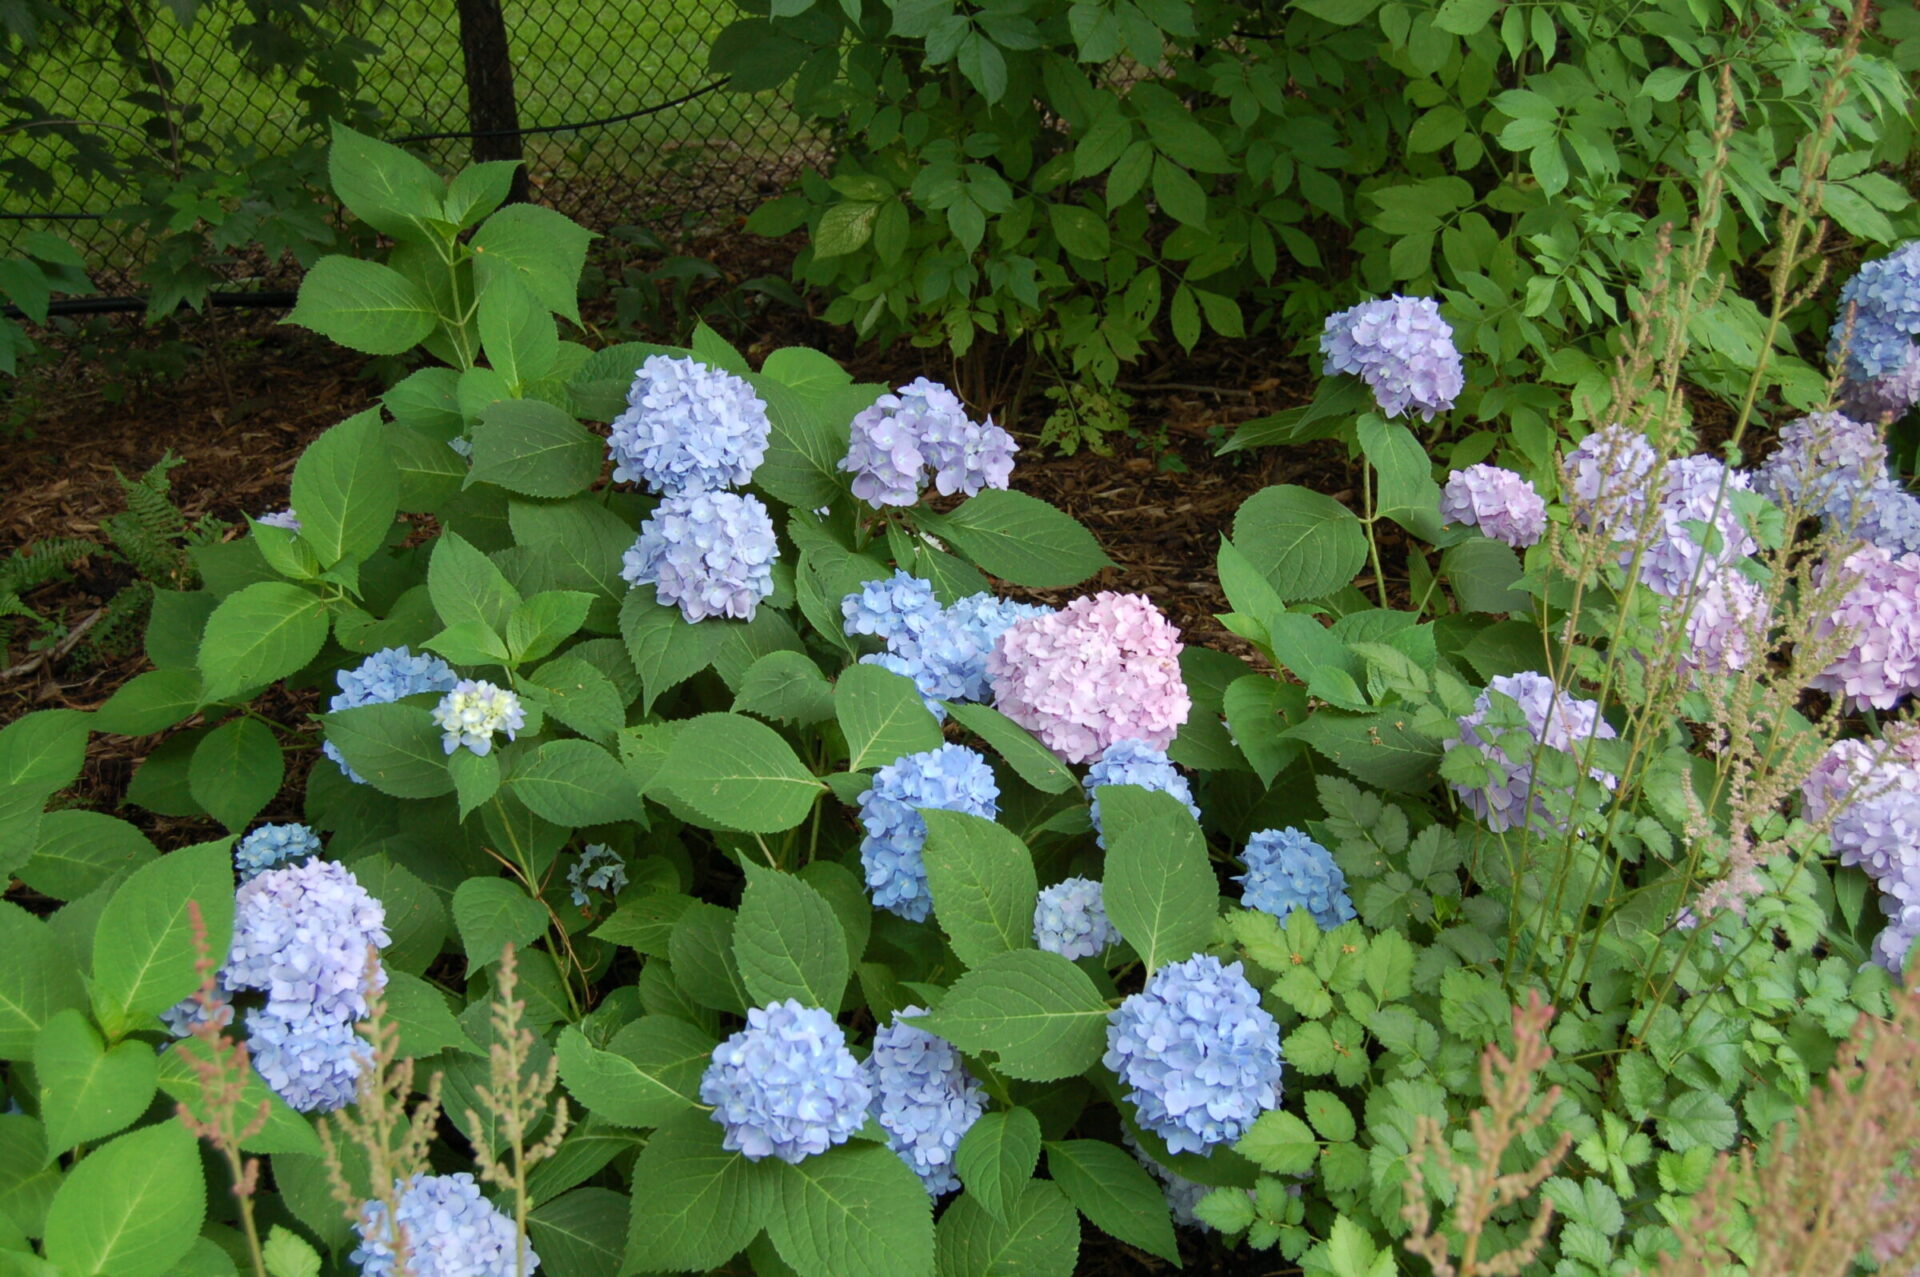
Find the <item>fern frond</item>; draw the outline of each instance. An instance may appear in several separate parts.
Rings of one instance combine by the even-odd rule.
[[[22,595],[41,586],[65,577],[74,561],[90,557],[100,552],[101,547],[95,543],[78,538],[62,537],[38,540],[16,550],[0,566],[0,594]]]

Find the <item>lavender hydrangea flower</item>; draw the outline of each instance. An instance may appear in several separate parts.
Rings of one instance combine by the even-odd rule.
[[[1745,669],[1759,652],[1766,650],[1770,612],[1764,588],[1733,568],[1709,569],[1683,610],[1687,645],[1680,658],[1690,667],[1717,673],[1731,673]]]
[[[1279,830],[1267,829],[1252,834],[1241,857],[1248,871],[1233,880],[1243,885],[1242,904],[1284,920],[1293,909],[1304,908],[1324,932],[1356,917],[1348,892],[1345,877],[1329,851],[1301,830],[1291,827]]]
[[[1840,386],[1839,401],[1842,408],[1852,416],[1871,421],[1899,419],[1920,403],[1920,348],[1899,368],[1869,379],[1844,381]]]
[[[849,452],[838,468],[853,475],[853,495],[875,507],[912,505],[918,500],[931,466],[936,488],[943,494],[962,492],[972,496],[984,488],[1007,488],[1016,449],[1012,436],[989,420],[981,424],[971,421],[957,397],[946,388],[923,377],[884,396],[853,419]]]
[[[1033,929],[1035,944],[1041,950],[1056,953],[1071,960],[1098,955],[1120,941],[1121,937],[1109,920],[1104,908],[1102,883],[1083,877],[1071,877],[1038,892]]]
[[[1920,866],[1920,733],[1896,724],[1881,742],[1850,739],[1835,742],[1802,783],[1803,813],[1808,821],[1830,820],[1828,832],[1830,844],[1843,865],[1860,867],[1889,893],[1908,894],[1894,886],[1908,876],[1908,866]]]
[[[1442,494],[1440,513],[1443,521],[1478,527],[1483,534],[1517,549],[1536,544],[1546,528],[1546,504],[1530,482],[1515,472],[1483,463],[1452,472]]]
[[[1109,1016],[1108,1049],[1102,1060],[1127,1089],[1126,1099],[1136,1106],[1140,1126],[1164,1139],[1170,1151],[1209,1154],[1214,1146],[1241,1138],[1261,1113],[1280,1104],[1283,1062],[1278,1024],[1261,1006],[1258,991],[1246,980],[1239,962],[1224,967],[1215,956],[1202,954],[1154,971],[1141,992],[1131,995]]]
[[[405,1236],[410,1262],[404,1273],[399,1265],[397,1230],[388,1222],[386,1205],[377,1199],[365,1203],[355,1225],[360,1241],[349,1257],[365,1277],[531,1277],[541,1264],[529,1243],[518,1239],[515,1221],[486,1200],[471,1173],[447,1175],[416,1174],[394,1184],[398,1223]]]
[[[1650,479],[1659,459],[1644,435],[1615,423],[1591,432],[1562,460],[1562,474],[1575,524],[1612,532],[1636,525],[1644,506]]]
[[[332,1112],[345,1107],[355,1100],[358,1080],[373,1058],[370,1044],[356,1032],[352,1020],[313,1015],[282,1015],[265,1008],[248,1009],[245,1020],[250,1061],[268,1087],[297,1112]]]
[[[927,1014],[925,1008],[910,1006],[898,1010],[891,1024],[877,1031],[866,1067],[872,1098],[869,1111],[887,1133],[889,1147],[918,1175],[930,1196],[936,1198],[960,1186],[952,1162],[962,1137],[985,1110],[983,1085],[969,1072],[959,1051],[944,1039],[906,1023],[909,1018]]]
[[[290,508],[260,514],[255,522],[268,526],[279,528],[296,534],[301,531],[302,525],[295,512]]]
[[[1164,750],[1187,718],[1191,705],[1177,657],[1182,648],[1177,629],[1143,596],[1106,592],[1078,598],[1056,613],[1019,620],[1005,630],[984,663],[997,708],[1071,763],[1085,762],[1121,739],[1133,739]]]
[[[376,651],[354,669],[337,671],[336,678],[340,691],[329,701],[329,710],[336,711],[372,704],[391,703],[415,694],[452,691],[459,678],[445,661],[428,654],[413,654],[405,645]],[[337,764],[344,775],[355,783],[367,783],[350,767],[332,740],[323,743],[323,753]]]
[[[1905,900],[1883,893],[1878,901],[1888,923],[1876,937],[1872,947],[1871,959],[1896,977],[1904,977],[1915,940],[1920,937],[1920,901]]]
[[[572,902],[583,910],[590,906],[589,890],[597,890],[614,897],[629,884],[624,859],[606,844],[588,844],[568,871]]]
[[[245,882],[266,870],[292,860],[318,854],[322,849],[321,839],[309,826],[297,823],[259,825],[238,842],[233,854],[240,881]]]
[[[443,750],[450,755],[463,746],[478,756],[486,756],[492,751],[494,734],[503,731],[509,741],[516,739],[516,733],[525,726],[524,710],[517,694],[485,681],[463,680],[433,709],[433,722],[443,730]]]
[[[1885,474],[1886,450],[1876,429],[1838,412],[1822,412],[1795,419],[1779,431],[1778,446],[1754,475],[1754,489],[1783,506],[1796,505],[1806,511],[1821,511],[1837,498],[1849,499],[1854,492],[1869,486]]]
[[[1823,638],[1838,631],[1851,635],[1851,646],[1809,682],[1813,688],[1845,696],[1852,706],[1888,709],[1920,687],[1920,555],[1895,556],[1880,547],[1868,545],[1851,553],[1837,568],[1851,585],[1835,609],[1816,624],[1815,637]],[[1829,563],[1817,570],[1822,579],[1833,566]]]
[[[1920,335],[1920,239],[1908,243],[1886,257],[1865,263],[1840,291],[1838,312],[1829,336],[1829,359],[1840,359],[1844,345],[1845,376],[1848,381],[1867,381],[1902,371],[1915,356],[1915,337]]]
[[[1184,804],[1197,821],[1202,814],[1193,800],[1190,784],[1177,770],[1163,750],[1139,740],[1122,739],[1108,746],[1089,770],[1082,784],[1091,805],[1090,813],[1099,847],[1106,847],[1097,790],[1103,785],[1133,785],[1157,792],[1168,793]]]
[[[713,615],[751,621],[761,600],[773,593],[772,565],[779,551],[771,516],[757,496],[724,492],[668,495],[643,524],[635,545],[625,552],[621,576],[632,585],[654,584],[660,603],[679,606],[686,620],[694,623]]]
[[[827,1011],[789,999],[747,1011],[748,1025],[716,1047],[700,1084],[700,1097],[725,1130],[723,1146],[756,1161],[771,1155],[793,1164],[845,1141],[864,1124],[872,1094],[865,1071],[847,1047],[842,1031]]]
[[[843,597],[841,607],[846,634],[877,636],[892,649],[897,645],[916,644],[927,629],[937,622],[942,610],[930,582],[897,570],[891,579],[864,582],[860,589]]]
[[[1450,408],[1465,386],[1462,359],[1453,341],[1453,331],[1432,299],[1398,296],[1368,301],[1327,318],[1320,343],[1328,374],[1356,374],[1369,386],[1383,415],[1396,418],[1411,409],[1428,421]]]
[[[1508,676],[1495,676],[1476,700],[1474,711],[1459,720],[1461,738],[1442,741],[1446,752],[1463,745],[1478,748],[1491,774],[1485,787],[1451,783],[1462,802],[1495,832],[1529,824],[1530,818],[1555,829],[1563,826],[1548,808],[1545,793],[1535,792],[1532,759],[1536,747],[1558,750],[1579,758],[1590,739],[1613,739],[1616,733],[1600,714],[1598,704],[1558,690],[1550,679],[1534,671]],[[1523,725],[1494,728],[1487,723],[1495,694],[1513,700],[1523,718]],[[1618,778],[1595,766],[1587,775],[1611,790]]]
[[[1658,593],[1674,598],[1686,594],[1697,575],[1727,566],[1757,550],[1758,544],[1742,525],[1736,509],[1734,493],[1751,490],[1751,481],[1743,472],[1730,470],[1718,460],[1703,456],[1691,456],[1670,461],[1665,468],[1655,538],[1640,554],[1639,573],[1641,582]],[[1621,551],[1620,564],[1627,567],[1635,558],[1631,545]],[[1614,533],[1618,539],[1630,539],[1638,529],[1629,526]],[[1694,524],[1707,525],[1704,532]]]
[[[859,796],[860,818],[865,833],[859,849],[867,885],[874,904],[910,921],[925,921],[932,904],[922,854],[928,828],[918,809],[929,808],[961,812],[991,819],[997,815],[998,787],[991,769],[982,755],[962,745],[946,744],[933,750],[907,755],[877,771],[871,787]]]
[[[652,355],[641,365],[627,394],[629,407],[612,421],[609,448],[615,482],[638,482],[658,494],[688,494],[745,485],[764,458],[771,431],[766,405],[744,379],[689,358]]]
[[[1841,517],[1842,527],[1851,524],[1852,533],[1896,556],[1920,555],[1920,500],[1892,480],[1882,479],[1867,489],[1856,505],[1851,501]]]

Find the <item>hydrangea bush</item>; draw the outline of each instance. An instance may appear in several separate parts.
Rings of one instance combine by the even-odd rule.
[[[0,731],[0,857],[33,894],[0,905],[0,1060],[6,1061],[0,1245],[34,1272],[315,1274],[797,1272],[805,1277],[1072,1272],[1096,1232],[1171,1264],[1196,1245],[1278,1251],[1230,1262],[1337,1276],[1397,1273],[1430,1137],[1471,1149],[1485,1057],[1515,1049],[1515,1005],[1552,998],[1552,1130],[1524,1135],[1529,1162],[1571,1141],[1533,1199],[1489,1205],[1473,1236],[1567,1277],[1650,1270],[1686,1224],[1717,1152],[1761,1140],[1804,1099],[1862,1013],[1881,1014],[1920,921],[1912,734],[1884,718],[1920,692],[1910,557],[1858,541],[1831,494],[1887,480],[1882,440],[1791,432],[1758,477],[1631,417],[1534,466],[1504,455],[1448,487],[1402,415],[1447,412],[1462,362],[1438,302],[1401,298],[1347,318],[1326,365],[1379,395],[1331,426],[1364,468],[1359,511],[1292,484],[1248,497],[1222,540],[1218,568],[1243,656],[1194,645],[1151,598],[1099,587],[1108,558],[1078,522],[1015,488],[1011,438],[931,381],[862,386],[817,351],[773,350],[756,364],[703,328],[687,350],[570,341],[585,234],[546,210],[501,202],[506,171],[481,165],[444,184],[402,153],[342,132],[335,178],[347,206],[398,244],[384,262],[323,259],[293,318],[368,354],[430,358],[298,459],[287,525],[195,550],[205,587],[155,597],[144,672],[96,710],[30,713]],[[94,732],[153,738],[126,797],[168,823],[144,826],[61,802]],[[160,852],[143,827],[225,834]],[[341,302],[375,289],[409,304],[371,311]],[[444,270],[472,308],[439,309]]]

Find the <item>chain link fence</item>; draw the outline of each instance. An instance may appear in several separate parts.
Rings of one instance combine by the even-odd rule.
[[[645,4],[607,4],[602,0],[502,0],[532,197],[596,230],[638,225],[662,233],[739,215],[781,189],[801,168],[822,162],[826,145],[776,94],[730,94],[706,71],[707,45],[736,12],[727,0],[650,0]],[[406,0],[367,12],[355,32],[380,52],[362,64],[362,96],[380,109],[383,136],[399,139],[438,167],[450,170],[469,160],[467,97],[455,0]],[[144,55],[173,81],[183,139],[229,137],[267,157],[283,151],[302,135],[298,84],[250,76],[231,49],[231,12],[207,12],[184,30],[167,17],[153,22]],[[96,280],[123,280],[143,258],[142,236],[102,215],[128,198],[115,179],[71,163],[73,129],[57,126],[14,129],[5,139],[10,150],[53,174],[53,190],[10,189],[0,201],[0,249],[28,230],[51,230],[79,246]],[[123,100],[146,89],[113,51],[72,50],[43,59],[9,88],[47,120],[77,122],[117,147],[147,124],[153,104]],[[144,144],[158,149],[174,142],[157,136]],[[258,261],[240,273],[260,274]]]

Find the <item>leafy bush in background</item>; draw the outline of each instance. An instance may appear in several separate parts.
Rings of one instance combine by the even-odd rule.
[[[1738,121],[1724,175],[1731,195],[1707,266],[1735,286],[1697,318],[1690,375],[1724,398],[1765,362],[1771,386],[1803,410],[1819,400],[1825,380],[1783,333],[1770,360],[1745,264],[1761,259],[1798,187],[1794,151],[1822,119],[1821,87],[1840,54],[1832,38],[1851,6],[1829,0],[1764,5],[1614,0],[1528,5],[1489,0],[1315,0],[1286,6],[1027,0],[976,7],[945,0],[779,0],[755,5],[715,42],[711,61],[740,91],[786,86],[797,109],[836,128],[836,163],[757,212],[752,229],[810,232],[795,274],[829,293],[828,317],[870,337],[946,347],[964,360],[972,395],[1004,404],[1033,375],[1067,389],[1044,434],[1067,448],[1097,439],[1122,372],[1167,334],[1190,351],[1207,331],[1227,338],[1266,328],[1303,338],[1354,295],[1400,291],[1443,296],[1475,361],[1463,419],[1497,425],[1504,444],[1533,466],[1545,464],[1568,406],[1605,389],[1610,333],[1638,305],[1660,225],[1679,219],[1713,152],[1720,71],[1727,71]],[[1899,180],[1913,153],[1913,81],[1920,30],[1907,10],[1885,6],[1852,67],[1851,93],[1835,107],[1833,158],[1820,192],[1827,212],[1855,245],[1883,247],[1920,228]],[[993,367],[983,335],[1010,346],[1011,370]],[[1496,445],[1490,433],[1467,445],[1477,461]]]
[[[155,590],[144,672],[94,712],[41,711],[0,730],[0,865],[29,889],[0,907],[0,1055],[11,1112],[0,1116],[0,1256],[36,1274],[496,1274],[735,1270],[815,1276],[1073,1272],[1088,1225],[1137,1250],[1177,1262],[1176,1220],[1334,1277],[1445,1269],[1617,1273],[1661,1264],[1709,1181],[1722,1271],[1760,1253],[1729,1217],[1790,1230],[1797,1215],[1714,1162],[1792,1114],[1848,1040],[1892,1013],[1904,923],[1882,930],[1868,888],[1898,894],[1899,848],[1865,849],[1837,820],[1886,796],[1862,784],[1797,792],[1852,716],[1802,692],[1854,665],[1910,695],[1920,621],[1895,593],[1868,622],[1829,623],[1864,585],[1839,507],[1764,500],[1741,473],[1689,452],[1677,398],[1715,244],[1712,182],[1678,254],[1658,257],[1610,397],[1633,412],[1537,479],[1450,476],[1446,493],[1400,410],[1443,411],[1478,374],[1435,314],[1411,347],[1346,314],[1327,340],[1374,394],[1343,382],[1311,408],[1363,456],[1362,513],[1296,485],[1267,487],[1243,503],[1219,551],[1231,627],[1261,660],[1186,646],[1146,598],[1100,593],[1048,609],[990,589],[1071,590],[1109,564],[1075,520],[1008,487],[1011,443],[936,385],[862,386],[816,351],[774,350],[758,369],[703,327],[687,350],[567,341],[589,235],[550,210],[502,204],[512,168],[480,164],[445,183],[402,152],[338,128],[329,165],[337,195],[391,250],[315,262],[292,318],[370,356],[427,361],[300,456],[287,509],[192,555],[202,587]],[[127,801],[228,835],[164,853],[131,821],[61,805],[93,732],[156,735]],[[1814,1236],[1830,1273],[1915,1205],[1895,1147],[1852,1168],[1885,1202]],[[287,784],[289,755],[311,763],[298,801],[307,827],[255,824]],[[1781,227],[1786,278],[1806,265],[1805,204]],[[1911,727],[1844,744],[1894,766]],[[1715,620],[1708,599],[1750,586],[1765,604]],[[1888,1233],[1877,1244],[1910,1266],[1915,1240]]]

